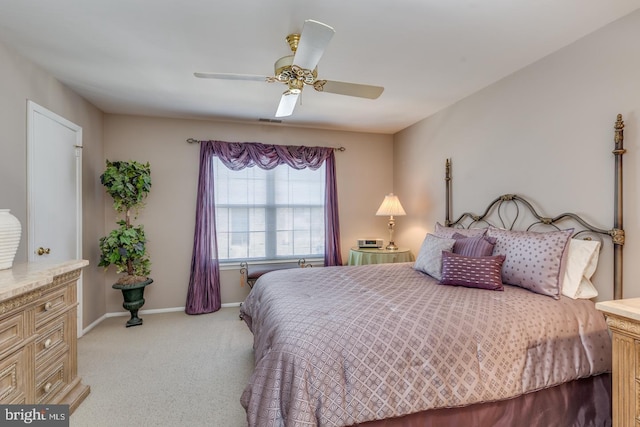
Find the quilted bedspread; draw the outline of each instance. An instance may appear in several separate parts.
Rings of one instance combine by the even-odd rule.
[[[413,269],[411,263],[360,266],[295,269],[271,272],[261,277],[241,307],[242,316],[254,335],[255,369],[241,398],[250,426],[347,426],[371,420],[395,417],[434,408],[460,406],[509,398],[576,379],[611,371],[611,342],[603,315],[587,300],[555,299],[508,285],[503,292],[440,285],[428,276]]]

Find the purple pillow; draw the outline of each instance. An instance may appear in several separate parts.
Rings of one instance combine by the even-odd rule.
[[[471,257],[443,251],[442,256],[442,278],[439,283],[443,285],[450,285],[501,291],[505,290],[504,289],[501,277],[501,273],[502,265],[505,259],[505,255],[475,257]]]
[[[502,279],[504,283],[521,287],[537,293],[559,299],[561,294],[561,287],[565,269],[568,242],[574,229],[559,231],[540,232],[503,230],[490,226],[486,235],[497,239],[494,249],[494,254],[506,256],[502,272]]]
[[[496,242],[496,238],[484,236],[468,237],[459,233],[455,233],[452,237],[456,240],[453,248],[453,252],[462,255],[472,257],[491,256]]]

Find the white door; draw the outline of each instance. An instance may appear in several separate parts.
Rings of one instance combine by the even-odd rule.
[[[28,260],[33,263],[63,261],[82,258],[82,205],[81,190],[82,128],[33,102],[28,100],[27,138],[28,212],[27,244]],[[78,336],[82,335],[82,280],[80,279],[77,286],[78,296]]]

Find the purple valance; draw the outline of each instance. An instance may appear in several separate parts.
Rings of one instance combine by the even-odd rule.
[[[206,141],[205,143],[210,144],[212,153],[216,156],[231,170],[240,170],[248,167],[257,166],[262,169],[272,169],[279,165],[285,164],[295,169],[309,168],[315,170],[322,166],[329,156],[333,154],[333,148],[277,145],[258,143],[245,143],[214,141]]]

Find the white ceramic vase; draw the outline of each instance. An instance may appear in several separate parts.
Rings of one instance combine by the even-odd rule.
[[[18,248],[21,236],[21,225],[18,219],[10,213],[10,209],[0,209],[0,270],[11,268]]]

